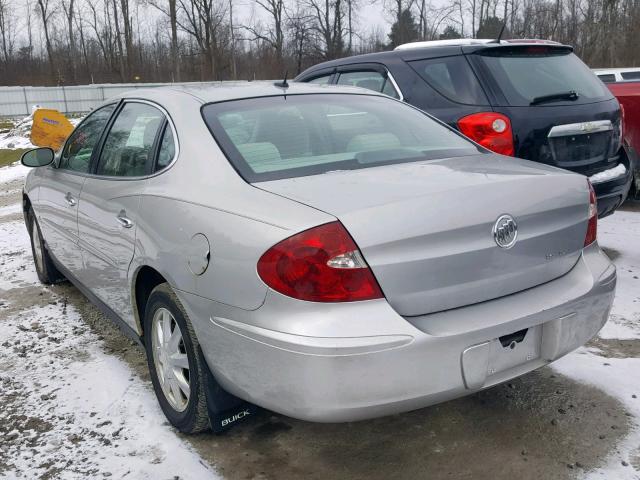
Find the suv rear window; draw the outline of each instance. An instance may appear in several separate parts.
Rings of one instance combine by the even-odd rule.
[[[454,102],[472,105],[487,105],[488,101],[477,78],[463,55],[415,61],[409,62],[412,68],[433,88],[439,93]]]
[[[399,163],[472,155],[484,152],[459,134],[412,107],[388,98],[379,96],[346,94],[309,94],[266,97],[209,104],[203,107],[204,120],[231,163],[246,181],[255,182],[319,174],[336,170],[359,169]]]
[[[591,103],[612,98],[608,90],[578,57],[566,49],[532,46],[525,47],[495,48],[481,52],[477,57],[486,66],[503,93],[509,105],[516,106],[529,106],[534,99],[571,92],[575,92],[579,97],[575,100],[558,100],[540,103],[540,105],[552,105],[560,103]]]

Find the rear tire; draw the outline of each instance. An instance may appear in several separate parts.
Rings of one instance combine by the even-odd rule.
[[[60,281],[65,278],[56,267],[48,251],[38,223],[32,208],[30,206],[27,216],[27,226],[30,236],[32,252],[37,275],[40,281],[45,284],[52,284]]]
[[[211,428],[207,407],[206,390],[207,366],[199,353],[200,347],[192,325],[184,308],[172,289],[166,282],[153,289],[147,302],[144,321],[144,335],[148,365],[155,393],[162,409],[169,422],[181,432],[189,434],[201,432]]]

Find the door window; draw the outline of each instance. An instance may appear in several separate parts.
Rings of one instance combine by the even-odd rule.
[[[118,115],[109,132],[104,144],[96,173],[99,175],[125,177],[144,176],[150,172],[153,160],[154,147],[159,130],[164,121],[165,117],[161,111],[151,105],[140,103],[131,102],[126,103]]]
[[[622,71],[621,75],[624,80],[639,80],[640,78],[640,70],[637,71],[623,72]]]
[[[605,83],[615,83],[616,81],[615,74],[601,74],[597,76]]]
[[[156,167],[155,171],[161,170],[169,165],[175,156],[175,146],[173,134],[171,127],[167,124],[164,131],[160,145]]]
[[[371,90],[383,93],[397,99],[401,97],[393,85],[388,78],[388,76],[378,71],[354,71],[341,73],[337,83],[340,85],[354,86]]]
[[[59,164],[59,168],[85,173],[89,172],[90,161],[94,150],[111,115],[115,108],[115,103],[102,108],[89,115],[78,127],[72,134],[64,147]]]
[[[327,75],[320,76],[312,79],[307,82],[308,83],[323,85],[329,84],[329,79],[330,81],[331,73]]]

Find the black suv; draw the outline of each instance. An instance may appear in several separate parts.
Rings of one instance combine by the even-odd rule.
[[[308,69],[297,77],[296,81],[324,84],[352,85],[382,92],[420,108],[455,128],[485,147],[496,152],[565,168],[590,177],[598,198],[598,212],[600,217],[610,214],[625,200],[630,188],[636,155],[631,148],[622,144],[621,110],[618,102],[604,85],[573,52],[572,47],[545,41],[504,41],[497,43],[473,40],[420,42],[401,46],[393,51],[362,55],[322,63]]]

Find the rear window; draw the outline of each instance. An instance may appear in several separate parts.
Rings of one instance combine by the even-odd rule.
[[[427,83],[439,93],[454,102],[472,105],[486,105],[488,101],[477,78],[463,55],[454,56],[408,62]]]
[[[392,164],[477,154],[482,151],[459,134],[406,104],[385,97],[347,94],[312,94],[279,96],[239,100],[206,105],[203,109],[204,120],[231,163],[246,181],[255,182],[319,174],[336,170],[359,169]]]
[[[503,93],[509,105],[516,106],[529,106],[534,99],[573,92],[578,95],[577,100],[558,100],[539,103],[539,105],[552,105],[560,103],[590,103],[611,98],[610,92],[578,57],[566,49],[530,46],[515,48],[497,48],[485,51],[478,57],[486,66]]]

